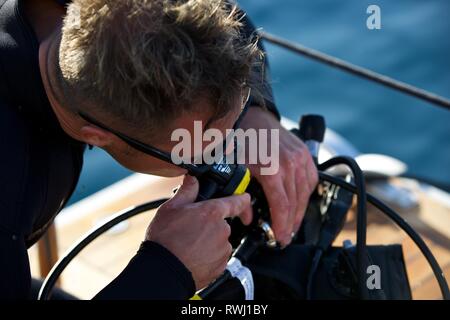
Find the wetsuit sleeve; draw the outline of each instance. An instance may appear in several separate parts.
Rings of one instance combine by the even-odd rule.
[[[157,300],[161,299],[168,300],[187,300],[195,294],[195,283],[190,272],[178,258],[162,246],[154,242],[148,241],[144,241],[141,245],[137,253],[123,271],[110,284],[94,297],[94,299],[104,300],[127,299],[148,300],[146,299]]]
[[[30,294],[31,278],[27,250],[24,239],[8,231],[0,229],[0,300],[8,299],[28,299]]]
[[[274,114],[279,120],[281,119],[280,114],[275,104],[274,97],[272,89],[270,82],[269,71],[270,71],[269,64],[265,48],[262,41],[258,41],[258,47],[264,52],[264,56],[263,61],[259,61],[254,68],[253,75],[257,77],[259,82],[259,78],[262,78],[262,84],[258,86],[262,94],[264,100],[263,104],[257,96],[251,95],[250,100],[250,106],[256,106],[266,108]],[[256,31],[255,27],[248,15],[244,14],[242,21],[243,23],[242,32],[248,37],[252,37],[255,35]]]

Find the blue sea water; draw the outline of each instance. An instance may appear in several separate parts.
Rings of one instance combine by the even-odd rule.
[[[353,0],[242,0],[240,4],[247,12],[256,25],[265,31],[316,49],[411,84],[450,98],[450,0],[419,1],[415,0],[383,0],[379,1]],[[328,126],[340,133],[364,153],[380,153],[390,155],[400,159],[408,164],[410,173],[450,185],[450,112],[403,94],[331,68],[271,45],[267,45],[275,98],[278,108],[284,116],[297,121],[303,113],[318,113],[325,116]],[[77,189],[70,202],[76,201],[130,174],[131,173],[117,164],[98,148],[85,153],[85,166]],[[367,14],[365,9],[372,4],[378,5],[381,10],[381,30],[369,30],[366,25]]]

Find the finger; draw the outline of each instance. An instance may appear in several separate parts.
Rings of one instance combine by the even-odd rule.
[[[318,173],[316,165],[315,165],[313,160],[309,157],[307,162],[306,165],[306,171],[307,177],[309,184],[311,193],[312,193],[317,186],[318,182]]]
[[[244,210],[244,211],[240,216],[240,218],[242,222],[244,225],[250,225],[253,219],[253,210],[251,204],[251,202]]]
[[[274,176],[267,176],[259,180],[262,186],[270,207],[272,224],[271,225],[273,230],[275,234],[276,239],[283,245],[287,245],[285,239],[291,236],[287,233],[286,228],[287,222],[290,209],[289,201],[283,185],[283,182],[280,175]]]
[[[297,233],[300,227],[302,222],[305,215],[306,209],[308,205],[309,199],[309,195],[308,191],[309,187],[306,182],[303,175],[300,175],[304,178],[303,179],[300,177],[298,181],[300,181],[297,195],[297,205],[295,217],[293,224],[293,232]]]
[[[221,239],[220,245],[222,245],[224,240],[225,241],[228,242],[228,240],[231,234],[231,227],[229,223],[225,220],[221,220],[221,223],[217,226],[216,230],[216,234],[213,236],[216,236],[220,241]]]
[[[301,186],[301,182],[295,180],[297,168],[292,168],[285,174],[284,185],[290,206],[290,210],[288,216],[286,228],[287,238],[283,239],[288,243],[292,242],[291,241],[291,234],[294,228],[294,223],[298,212],[299,206],[298,202],[299,202],[298,194],[301,192]]]
[[[199,208],[201,210],[210,211],[216,214],[218,218],[222,219],[239,216],[246,221],[251,220],[251,212],[249,212],[248,207],[250,207],[250,196],[248,193],[244,193],[244,194],[215,199],[207,200],[200,203]]]
[[[294,223],[294,232],[298,232],[305,214],[309,201],[310,196],[312,192],[311,183],[308,178],[308,173],[306,171],[311,169],[305,169],[306,163],[304,168],[299,168],[296,174],[296,178],[299,183],[300,188],[298,188],[298,195],[297,193],[298,201],[298,206],[296,211],[296,215]]]
[[[227,205],[225,210],[222,213],[222,217],[223,219],[231,217],[235,217],[239,216],[243,222],[249,222],[252,218],[252,213],[250,209],[249,211],[250,206],[251,198],[247,192],[241,195],[237,195],[226,198]]]
[[[227,266],[228,261],[232,253],[232,248],[229,242],[225,248],[224,246],[224,251],[219,259],[213,262],[213,265],[217,266],[215,268],[214,266],[211,270],[212,277],[216,278],[220,276],[225,270]]]
[[[178,189],[174,196],[169,200],[167,201],[166,206],[172,207],[174,208],[179,206],[188,204],[192,203],[196,200],[198,193],[199,189],[199,185],[198,180],[194,177],[189,175],[185,175],[182,185]]]

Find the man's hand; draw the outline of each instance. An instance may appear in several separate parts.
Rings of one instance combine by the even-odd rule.
[[[249,128],[260,129],[279,129],[279,171],[274,175],[261,175],[260,171],[261,165],[257,164],[250,164],[249,168],[253,176],[255,176],[262,186],[270,206],[271,213],[272,227],[276,237],[282,246],[288,245],[291,241],[293,232],[297,232],[300,227],[311,194],[315,188],[318,182],[318,177],[317,170],[310,154],[306,146],[300,139],[284,128],[281,125],[274,115],[268,111],[258,107],[251,107],[241,123],[241,128],[245,130]]]
[[[252,217],[250,202],[250,196],[246,194],[224,198],[210,200],[194,203],[198,193],[199,184],[196,178],[186,175],[182,185],[174,196],[160,207],[147,230],[146,239],[160,244],[177,256],[191,272],[198,290],[204,287],[214,280],[225,270],[227,262],[232,252],[232,248],[228,240],[231,231],[229,225],[224,218],[239,216],[244,224],[250,224]]]

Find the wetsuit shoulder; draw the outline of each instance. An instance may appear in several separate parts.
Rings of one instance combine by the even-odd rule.
[[[27,250],[43,233],[67,200],[75,187],[81,169],[84,146],[66,136],[54,118],[41,81],[38,62],[38,44],[29,26],[21,13],[21,5],[24,1],[12,0],[0,1],[0,148],[1,152],[0,161],[0,237],[0,272],[2,276],[0,283],[0,296],[24,298],[28,297],[30,273],[27,254]]]

